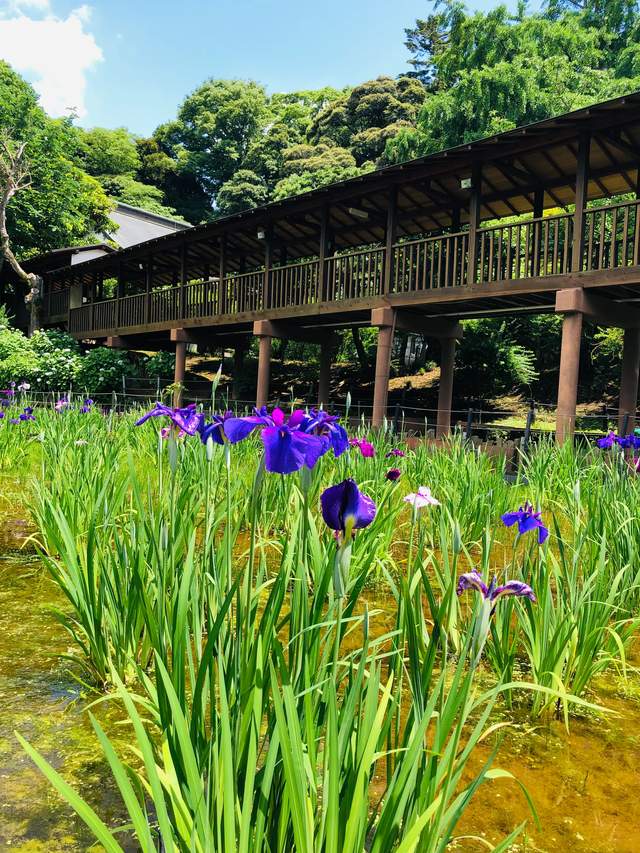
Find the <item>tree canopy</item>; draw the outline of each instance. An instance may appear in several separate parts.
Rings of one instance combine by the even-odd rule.
[[[15,196],[7,210],[7,223],[14,252],[21,257],[59,247],[85,242],[88,236],[107,228],[112,204],[99,183],[80,167],[77,160],[77,141],[76,132],[70,119],[51,120],[38,104],[34,90],[4,62],[0,60],[0,129],[7,133],[17,142],[25,142],[26,160],[29,164],[30,186]]]

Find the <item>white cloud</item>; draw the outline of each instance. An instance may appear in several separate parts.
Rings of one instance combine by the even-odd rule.
[[[86,114],[85,99],[87,72],[103,59],[103,54],[94,37],[86,28],[90,18],[90,7],[83,5],[70,12],[66,19],[55,15],[50,10],[50,0],[10,0],[3,17],[0,12],[0,58],[6,60],[14,69],[28,78],[40,96],[40,101],[45,110],[55,117],[73,110],[81,117]],[[27,8],[35,14],[42,13],[43,17],[30,17],[21,11]]]

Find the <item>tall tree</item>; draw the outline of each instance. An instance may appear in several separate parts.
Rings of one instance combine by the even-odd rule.
[[[0,130],[4,130],[17,145],[24,144],[24,159],[29,165],[30,185],[14,196],[7,210],[7,228],[11,237],[13,252],[17,258],[23,258],[35,253],[83,242],[92,235],[113,227],[108,217],[112,204],[97,181],[85,173],[77,164],[77,136],[71,120],[51,120],[38,104],[37,97],[32,88],[4,62],[0,61]]]

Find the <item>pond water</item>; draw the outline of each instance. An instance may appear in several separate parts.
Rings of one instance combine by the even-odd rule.
[[[86,711],[87,702],[60,658],[69,645],[66,635],[47,608],[64,604],[33,554],[18,549],[29,532],[27,521],[6,516],[0,531],[0,627],[0,697],[3,705],[0,717],[0,851],[78,851],[88,849],[93,839],[70,808],[64,805],[18,745],[13,732],[17,729],[75,786],[109,824],[115,827],[121,819],[119,802],[104,765]],[[616,713],[573,719],[569,735],[559,721],[534,727],[528,720],[518,721],[507,733],[495,765],[512,771],[527,788],[536,805],[541,823],[539,831],[531,822],[513,850],[586,853],[637,853],[640,847],[640,678],[634,672],[627,681],[612,675],[598,682],[596,699]],[[496,781],[481,786],[456,833],[497,841],[529,815],[526,801],[512,782]],[[103,702],[96,713],[111,734],[117,732],[117,707]],[[450,848],[471,853],[487,848],[468,837]],[[372,594],[371,606],[383,609],[384,599]],[[477,757],[478,767],[490,748],[488,743]],[[381,625],[388,622],[381,613]]]

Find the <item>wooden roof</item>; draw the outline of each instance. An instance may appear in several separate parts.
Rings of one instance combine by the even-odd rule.
[[[226,242],[226,269],[259,267],[264,262],[264,241],[258,238],[259,229],[271,230],[276,265],[282,252],[289,260],[317,255],[323,209],[327,211],[329,228],[335,251],[384,241],[389,192],[397,192],[397,233],[400,238],[446,229],[468,220],[471,189],[462,188],[462,180],[470,178],[479,164],[482,168],[482,194],[481,221],[532,212],[536,190],[544,192],[544,209],[573,205],[578,143],[584,131],[591,135],[588,201],[636,191],[640,178],[640,91],[629,95],[491,136],[236,214],[123,249],[106,257],[55,271],[56,278],[90,281],[95,272],[114,277],[120,264],[130,281],[138,275],[143,279],[146,261],[153,255],[154,283],[170,283],[180,268],[183,246],[187,246],[190,279],[216,273],[222,236]]]

